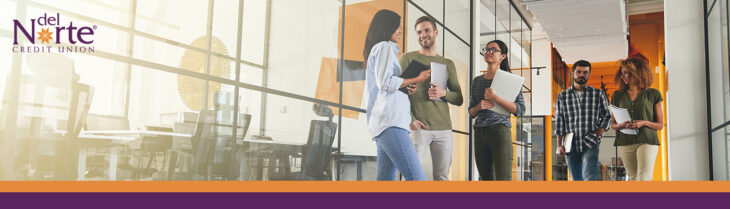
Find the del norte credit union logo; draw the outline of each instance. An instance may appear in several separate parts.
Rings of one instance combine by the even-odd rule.
[[[57,13],[53,16],[49,16],[45,13],[41,16],[34,19],[30,19],[30,23],[25,25],[17,19],[13,20],[14,34],[14,40],[12,48],[12,53],[48,53],[52,52],[65,53],[94,53],[94,48],[93,43],[95,30],[97,29],[97,25],[79,27],[74,25],[73,21],[69,21],[67,25],[61,25],[61,16]],[[22,39],[28,40],[22,45],[20,45]]]

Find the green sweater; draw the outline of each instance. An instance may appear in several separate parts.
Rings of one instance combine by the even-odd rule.
[[[440,98],[446,102],[430,100],[428,97],[428,91],[431,82],[430,78],[425,81],[417,83],[417,91],[409,97],[411,105],[411,111],[412,119],[421,121],[428,127],[427,130],[451,130],[452,127],[449,108],[447,102],[458,106],[462,105],[463,99],[461,88],[458,81],[457,73],[453,61],[438,55],[434,56],[430,56],[424,55],[416,51],[404,54],[400,58],[401,69],[407,69],[408,65],[414,60],[428,66],[433,62],[441,63],[447,65],[447,87],[441,87],[447,90],[446,96]]]

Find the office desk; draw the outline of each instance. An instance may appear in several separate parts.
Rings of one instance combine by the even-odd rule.
[[[120,145],[128,145],[136,141],[144,136],[175,136],[189,138],[193,135],[177,133],[170,132],[150,131],[142,130],[106,130],[102,131],[82,131],[79,137],[80,142],[83,148],[79,150],[78,180],[85,180],[85,175],[87,151],[88,148],[110,148],[109,173],[109,180],[113,181],[116,180],[116,173],[118,165],[118,149]]]
[[[289,168],[292,166],[290,158],[294,156],[301,156],[301,155],[306,144],[291,142],[283,142],[268,140],[244,140],[239,145],[243,154],[243,159],[241,159],[241,171],[239,180],[265,180],[264,167],[274,166],[270,160],[276,160],[284,164],[284,166]],[[253,176],[249,175],[248,169],[253,169]],[[255,165],[248,165],[250,161],[255,161]],[[268,164],[264,166],[264,160],[269,160]],[[286,170],[286,172],[291,172],[290,170]]]
[[[110,150],[109,170],[108,171],[109,180],[116,180],[116,172],[118,157],[118,145],[127,143],[135,140],[135,137],[115,136],[94,135],[88,134],[80,134],[78,138],[79,138],[79,153],[77,173],[77,180],[85,180],[86,163],[87,155],[87,149],[92,148],[109,148]]]
[[[166,136],[191,137],[193,136],[191,134],[187,134],[170,132],[155,131],[139,130],[105,130],[103,131],[82,131],[81,134],[92,135],[131,135],[138,136],[149,135]]]
[[[339,160],[340,166],[340,175],[343,175],[345,167],[341,166],[344,164],[348,164],[351,163],[355,165],[356,170],[355,171],[355,181],[359,181],[363,180],[363,164],[367,161],[377,161],[377,156],[370,155],[361,153],[353,153],[343,152],[338,155],[336,159]],[[344,180],[341,176],[339,180]],[[337,169],[336,167],[332,169]]]

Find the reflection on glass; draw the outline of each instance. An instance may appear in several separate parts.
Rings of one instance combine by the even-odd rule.
[[[269,0],[247,0],[242,2],[244,3],[243,20],[240,26],[243,30],[241,43],[243,47],[241,47],[242,60],[253,63],[253,64],[264,65],[265,48],[265,37],[267,32],[266,27],[267,21],[266,23],[268,13],[267,6],[271,1]]]
[[[181,4],[175,1],[167,0],[161,0],[159,1],[137,1],[137,6],[136,11],[138,16],[145,16],[150,18],[136,18],[135,29],[140,32],[167,39],[184,44],[189,44],[195,40],[202,36],[206,36],[206,30],[207,26],[209,1],[198,1]],[[194,46],[201,49],[207,49],[206,45]]]
[[[445,6],[446,15],[445,13],[445,22],[446,26],[458,36],[467,41],[471,37],[469,33],[470,31],[470,0],[453,0],[451,1],[445,1],[446,5]]]
[[[462,98],[464,98],[464,102],[461,106],[449,105],[451,119],[452,129],[464,132],[469,132],[468,122],[469,118],[463,113],[467,112],[468,106],[468,99],[467,94],[469,87],[469,65],[470,67],[469,58],[469,47],[459,40],[454,37],[451,33],[443,33],[439,35],[444,37],[446,40],[444,48],[444,57],[452,60],[455,64],[459,84],[461,88]]]
[[[247,168],[252,169],[246,172],[249,180],[331,180],[334,176],[333,171],[335,159],[335,144],[338,128],[331,108],[325,105],[268,94],[266,100],[266,110],[261,112],[261,118],[252,118],[253,122],[259,120],[263,123],[259,133],[243,140],[246,158],[246,162],[250,163]]]
[[[444,18],[444,14],[443,10],[444,8],[444,4],[443,6],[444,1],[434,0],[413,0],[412,2],[416,5],[422,9],[434,18],[440,22],[443,22]],[[410,7],[409,8],[408,12],[413,12]],[[416,10],[418,9],[414,8],[412,8]]]
[[[237,34],[239,29],[236,24],[231,23],[238,23],[239,1],[214,1],[213,10],[212,35],[220,40],[223,46],[227,49],[226,53],[220,53],[217,51],[213,50],[214,52],[235,58],[236,54],[235,50],[238,43]]]
[[[61,1],[43,0],[28,1],[28,6],[32,8],[37,8],[46,11],[59,11],[62,16],[69,15],[91,17],[95,21],[101,21],[121,26],[128,27],[129,25],[129,9],[131,5],[131,1],[125,0],[109,2],[97,1],[89,1],[75,2],[71,4]],[[5,8],[15,8],[15,6],[11,7],[2,7]],[[139,17],[142,18],[149,18],[149,16]]]
[[[336,0],[318,0],[314,1],[271,1],[271,13],[269,39],[269,49],[267,68],[265,73],[267,78],[264,84],[266,87],[308,97],[315,97],[318,91],[329,91],[340,88],[336,83],[337,67],[337,59],[340,53],[338,41],[341,34],[338,29],[340,25],[338,21],[341,3]],[[331,97],[323,96],[318,98],[332,102],[338,103],[339,97]],[[307,17],[305,18],[291,18],[293,17]]]
[[[727,81],[727,77],[723,76],[728,71],[724,60],[728,58],[727,51],[727,36],[724,31],[722,22],[726,19],[722,18],[721,12],[725,10],[717,9],[713,9],[707,18],[708,32],[707,30],[709,57],[709,88],[718,90],[723,89]],[[713,113],[719,113],[725,109],[728,104],[725,103],[725,96],[729,92],[719,91],[710,91],[710,107]],[[727,121],[723,114],[714,114],[711,118],[711,127],[714,128]]]
[[[83,24],[99,24],[98,36],[108,37],[95,42],[97,50],[112,53],[115,57],[103,58],[92,55],[69,55],[75,70],[63,70],[63,76],[41,78],[27,78],[36,71],[24,61],[20,70],[23,74],[18,120],[9,122],[17,126],[12,139],[18,146],[13,153],[0,153],[0,160],[15,166],[12,170],[1,170],[3,178],[37,180],[331,180],[374,180],[376,171],[375,146],[368,132],[362,105],[363,81],[358,76],[362,40],[342,40],[342,19],[346,20],[345,37],[358,37],[361,22],[368,22],[371,17],[355,11],[372,9],[372,4],[402,11],[403,3],[394,1],[347,2],[347,18],[340,17],[342,1],[320,0],[313,2],[284,2],[265,0],[230,1],[200,1],[182,4],[171,1],[137,1],[135,18],[129,17],[133,1],[85,1],[72,6],[44,0],[29,2],[27,17],[51,7],[66,10]],[[440,28],[437,43],[440,54],[454,61],[463,93],[468,89],[470,62],[469,45],[461,42],[469,37],[469,0],[452,1],[409,1],[403,29],[412,32],[415,19],[426,14],[413,6],[418,5],[453,31]],[[454,133],[450,180],[467,180],[469,139],[467,134]],[[342,103],[349,107],[340,114],[338,107],[331,107],[258,89],[264,87],[303,97],[339,103],[340,82],[343,86]],[[450,106],[453,130],[470,133],[465,106]],[[241,85],[233,86],[234,82],[217,83],[197,74],[187,75],[191,71],[230,80],[235,79],[238,66]],[[415,33],[406,33],[407,51],[418,50]],[[499,27],[492,25],[491,31],[507,32],[510,23],[499,21]],[[7,66],[0,71],[0,80],[5,81],[11,69]],[[340,118],[343,131],[341,145],[336,142]],[[16,8],[15,1],[1,2],[2,8]],[[0,30],[11,31],[11,25],[3,21]],[[12,55],[6,54],[0,60],[9,65]],[[345,50],[344,65],[340,66],[340,51]],[[242,62],[235,61],[239,44]],[[5,101],[5,85],[1,85],[0,95]],[[132,37],[128,31],[133,24],[136,32]],[[499,1],[500,6],[510,6],[507,1]],[[239,29],[243,31],[241,40],[236,36]],[[15,19],[14,11],[4,16]],[[492,13],[508,15],[506,10]],[[243,15],[243,22],[237,23],[239,15]],[[507,33],[501,39],[510,40]],[[8,36],[0,39],[8,43]],[[338,80],[342,72],[345,80]],[[239,14],[242,2],[244,12]],[[0,122],[0,129],[7,127]],[[207,37],[210,28],[212,37]]]
[[[707,26],[708,52],[709,66],[709,80],[707,81],[711,90],[709,96],[711,120],[710,129],[720,128],[711,134],[712,146],[713,178],[716,180],[728,180],[730,175],[730,152],[728,152],[728,129],[725,123],[730,120],[730,104],[730,83],[728,58],[729,49],[727,29],[728,25],[727,21],[728,9],[727,1],[706,1],[707,8],[714,5],[706,18]]]

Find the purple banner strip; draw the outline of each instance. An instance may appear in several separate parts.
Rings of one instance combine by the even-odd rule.
[[[591,209],[604,208],[670,208],[727,207],[730,193],[0,193],[0,208],[95,208],[106,209],[125,208],[129,209],[146,208],[254,208],[258,209],[281,208],[297,209],[302,208],[367,208],[371,209],[392,208],[439,208],[448,209],[457,206],[468,206],[478,208],[587,208]]]

